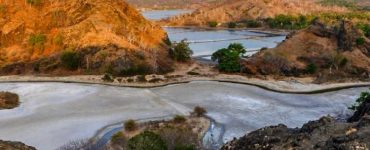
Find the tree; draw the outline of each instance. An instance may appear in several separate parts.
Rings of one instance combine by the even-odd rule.
[[[136,122],[135,121],[130,119],[131,120],[129,120],[124,123],[124,127],[126,131],[132,131],[136,130],[138,126]]]
[[[197,107],[194,107],[194,109],[192,113],[194,115],[198,117],[204,116],[207,112],[205,108],[199,106],[195,106]]]
[[[132,138],[128,141],[128,150],[167,150],[167,146],[165,142],[159,135],[149,131],[144,131],[144,132]]]
[[[192,57],[193,52],[190,48],[189,46],[189,42],[188,44],[185,38],[184,40],[181,40],[181,42],[176,44],[173,50],[173,57],[176,61],[180,61],[185,62],[191,60],[191,55]]]
[[[245,55],[246,51],[244,47],[241,44],[237,43],[233,43],[228,46],[228,48],[224,48],[219,50],[212,54],[212,60],[214,61],[218,61],[218,66],[219,70],[227,72],[239,72],[240,70],[240,58],[244,53]]]

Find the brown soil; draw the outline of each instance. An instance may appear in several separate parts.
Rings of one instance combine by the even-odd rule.
[[[26,145],[20,142],[18,142],[4,141],[0,140],[0,149],[3,150],[36,150],[36,148],[29,146]]]
[[[8,92],[0,92],[0,110],[3,109],[11,109],[17,107],[18,107],[19,103],[20,103],[19,100],[19,96],[17,94]]]
[[[110,0],[66,0],[60,1],[40,0],[40,3],[31,4],[23,0],[16,0],[12,1],[4,0],[0,0],[0,56],[1,74],[22,74],[26,73],[69,74],[102,73],[112,68],[114,73],[118,73],[131,68],[143,68],[150,72],[156,72],[167,71],[171,69],[171,60],[168,53],[167,36],[165,32],[158,26],[148,21],[138,12],[124,1]],[[65,68],[61,65],[59,53],[66,50],[73,50],[78,51],[81,57],[78,62],[79,68],[76,70],[70,70]]]

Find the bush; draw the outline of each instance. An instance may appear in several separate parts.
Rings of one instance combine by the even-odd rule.
[[[136,122],[135,121],[130,119],[131,120],[129,120],[124,123],[124,127],[126,131],[133,131],[137,130],[138,126]]]
[[[143,64],[137,64],[133,66],[129,67],[131,68],[124,69],[120,71],[119,75],[128,76],[139,75],[143,75],[147,74],[151,72],[150,66],[146,64],[142,63]]]
[[[238,43],[233,43],[228,46],[228,48],[224,48],[219,50],[212,54],[212,60],[214,61],[218,61],[218,67],[220,71],[231,72],[239,72],[240,70],[240,58],[244,53],[245,55],[246,51],[242,45]]]
[[[123,133],[121,132],[117,132],[119,133],[114,134],[111,139],[112,143],[117,145],[124,146],[126,141],[126,139]]]
[[[62,46],[63,44],[63,39],[62,35],[58,34],[58,35],[54,37],[53,42],[55,45]]]
[[[360,96],[356,101],[356,103],[349,107],[347,108],[354,111],[359,111],[362,105],[367,103],[370,99],[370,92],[362,92]]]
[[[236,28],[237,24],[234,22],[229,22],[228,24],[228,28]]]
[[[42,0],[27,0],[27,3],[31,5],[36,5],[34,6],[42,4]]]
[[[307,65],[305,70],[306,70],[307,73],[312,74],[316,73],[317,69],[317,66],[313,63],[311,63]]]
[[[257,21],[255,20],[247,20],[246,22],[245,20],[246,27],[251,28],[255,28],[263,26]]]
[[[198,134],[194,133],[192,129],[189,127],[179,126],[171,125],[167,125],[161,128],[157,131],[161,138],[166,142],[168,149],[173,150],[184,150],[192,148],[195,148],[195,145],[198,145],[199,141]]]
[[[182,40],[181,42],[176,44],[174,48],[172,53],[173,57],[176,61],[180,61],[185,62],[191,60],[191,55],[192,57],[193,52],[190,48],[188,42],[187,44],[186,40]]]
[[[103,77],[102,78],[103,81],[106,82],[113,82],[114,81],[114,77],[110,74],[109,73],[105,73]]]
[[[210,21],[209,23],[208,21],[208,26],[211,27],[217,27],[218,26],[218,22],[214,21]]]
[[[191,113],[198,117],[204,116],[207,112],[205,108],[199,106],[195,106],[197,107],[194,107],[193,113]]]
[[[176,115],[173,119],[173,122],[176,123],[183,123],[187,120],[186,119],[185,117],[180,115]]]
[[[40,33],[38,34],[31,34],[29,38],[28,42],[31,46],[36,47],[42,49],[43,49],[45,43],[46,43],[47,38],[44,34],[40,34]]]
[[[66,68],[70,70],[74,70],[78,69],[78,68],[80,65],[81,58],[79,53],[74,51],[67,50],[63,52],[62,53],[60,57],[62,65]]]
[[[189,145],[177,144],[176,146],[175,144],[174,150],[196,150],[196,147],[193,145]]]
[[[361,37],[357,39],[356,40],[356,44],[360,46],[360,45],[364,45],[365,43],[365,38]]]
[[[362,30],[364,34],[366,37],[370,37],[370,25],[365,23],[359,23],[356,25],[358,29]]]
[[[17,94],[9,92],[0,92],[0,110],[3,109],[11,109],[16,107],[19,106],[19,96]]]
[[[167,146],[164,140],[158,135],[152,132],[148,131],[144,131],[144,132],[132,138],[128,141],[128,150],[167,150]]]

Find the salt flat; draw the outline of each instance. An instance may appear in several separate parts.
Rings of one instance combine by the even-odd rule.
[[[143,119],[165,117],[177,114],[186,114],[196,105],[204,107],[209,111],[209,116],[213,118],[218,122],[225,125],[226,130],[224,140],[228,140],[235,136],[241,136],[247,132],[268,125],[283,123],[293,127],[299,126],[310,120],[317,119],[321,116],[329,114],[334,115],[344,115],[349,113],[346,108],[354,101],[361,91],[367,90],[367,88],[355,88],[321,94],[307,95],[284,94],[267,91],[256,87],[246,85],[214,82],[193,82],[191,83],[167,86],[158,88],[144,89],[68,83],[0,83],[0,91],[6,90],[18,93],[22,102],[20,107],[12,110],[0,110],[0,139],[21,141],[29,145],[34,146],[41,150],[47,150],[54,149],[72,140],[92,137],[96,132],[104,126],[129,119]]]

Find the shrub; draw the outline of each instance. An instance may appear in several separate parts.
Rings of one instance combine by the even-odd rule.
[[[164,140],[158,135],[152,132],[148,131],[144,131],[144,132],[132,138],[128,141],[128,150],[167,150],[167,146]]]
[[[27,3],[31,5],[36,5],[34,6],[42,4],[42,0],[27,0]]]
[[[112,143],[117,145],[121,145],[121,146],[125,145],[126,139],[123,133],[121,132],[117,132],[119,133],[114,134],[111,139]]]
[[[105,73],[103,77],[102,78],[103,81],[106,82],[113,82],[114,81],[114,77],[109,73]]]
[[[138,75],[137,78],[138,81],[141,82],[147,82],[147,81],[144,75]]]
[[[356,44],[359,45],[364,45],[365,43],[365,38],[361,37],[357,39],[356,40]]]
[[[311,63],[307,65],[305,70],[306,70],[307,73],[312,74],[316,73],[317,69],[317,66],[313,63]]]
[[[129,119],[131,120],[127,120],[124,124],[124,127],[126,131],[135,131],[138,127],[137,123],[133,120]]]
[[[197,107],[194,107],[193,113],[191,113],[198,117],[204,116],[207,112],[205,108],[199,106],[195,106]]]
[[[217,27],[218,26],[218,22],[214,21],[210,21],[209,23],[208,21],[208,26],[211,27]]]
[[[29,38],[28,42],[31,46],[36,47],[41,49],[43,48],[45,43],[47,39],[47,38],[44,34],[38,33],[40,34],[31,34]]]
[[[360,96],[356,101],[357,102],[348,108],[349,109],[355,111],[359,111],[360,107],[364,104],[368,102],[370,98],[370,92],[362,92]]]
[[[214,61],[218,61],[218,67],[220,71],[231,72],[239,72],[240,70],[240,63],[239,61],[241,56],[246,53],[246,51],[242,45],[238,43],[233,43],[228,46],[228,48],[224,48],[219,50],[212,54],[212,60]]]
[[[245,20],[246,27],[251,28],[255,28],[263,26],[257,21],[255,20],[247,20],[246,22]]]
[[[355,26],[358,28],[363,31],[363,32],[366,37],[370,37],[370,25],[365,23],[359,23]]]
[[[74,70],[78,69],[78,68],[80,65],[81,58],[79,53],[74,51],[67,50],[63,52],[62,53],[60,57],[62,65],[66,68],[70,70]]]
[[[157,131],[161,138],[166,142],[168,149],[173,150],[183,150],[193,148],[196,146],[194,145],[198,145],[199,141],[198,134],[194,133],[191,127],[178,126],[174,125],[168,125],[161,128]]]
[[[150,73],[151,70],[149,65],[142,63],[141,64],[137,64],[126,69],[121,70],[119,74],[120,75],[127,76],[140,75],[144,75]]]
[[[63,44],[63,36],[59,34],[58,35],[54,37],[53,42],[56,46],[57,45],[62,46]]]
[[[172,53],[173,57],[176,61],[180,61],[185,62],[191,60],[191,56],[192,56],[193,52],[190,48],[189,45],[190,44],[185,41],[187,40],[182,40],[181,42],[176,44],[174,48]]]
[[[236,28],[237,24],[234,22],[229,22],[228,24],[228,28]]]
[[[16,107],[19,106],[19,96],[17,94],[9,92],[0,92],[0,109],[11,109]]]
[[[173,119],[173,122],[176,123],[183,123],[187,120],[186,119],[185,117],[180,115],[176,115]]]

